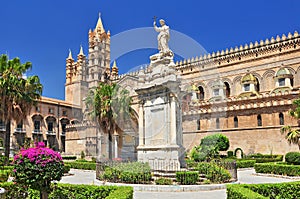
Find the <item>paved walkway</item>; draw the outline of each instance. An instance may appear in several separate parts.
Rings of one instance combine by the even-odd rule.
[[[222,189],[220,190],[205,191],[185,192],[160,192],[138,191],[134,190],[134,199],[226,199],[226,189]],[[238,182],[250,184],[255,183],[255,184],[260,183],[273,183],[286,182],[295,181],[298,179],[288,179],[284,178],[272,177],[260,176],[254,175],[255,173],[254,169],[248,169],[244,170],[238,170]],[[64,183],[77,184],[90,184],[101,185],[101,182],[95,178],[95,171],[86,171],[71,169],[69,173],[73,175],[68,176],[64,176],[60,182]]]

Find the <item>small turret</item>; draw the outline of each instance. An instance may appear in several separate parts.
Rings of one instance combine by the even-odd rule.
[[[113,63],[111,75],[114,80],[118,75],[118,68],[116,64],[116,61],[113,62]]]
[[[71,83],[72,81],[73,72],[74,60],[72,56],[72,53],[70,49],[69,50],[69,54],[66,60],[66,84]]]

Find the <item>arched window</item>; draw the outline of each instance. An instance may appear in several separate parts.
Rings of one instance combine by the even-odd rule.
[[[225,92],[225,96],[228,98],[230,95],[230,87],[228,82],[224,82],[225,88],[226,88]]]
[[[199,120],[198,118],[197,123],[197,130],[200,130],[201,128],[200,118]]]
[[[234,120],[234,128],[238,128],[238,119],[235,115]]]
[[[279,113],[279,123],[280,125],[284,125],[284,117],[283,113]]]
[[[255,88],[258,93],[260,90],[260,85],[258,79],[256,78],[257,85],[256,83]]]
[[[197,88],[199,89],[198,98],[200,100],[204,100],[205,93],[203,88],[204,87],[200,86]]]
[[[257,118],[257,126],[262,126],[262,119],[261,115],[258,115]]]
[[[94,79],[94,70],[92,69],[90,73],[91,74],[91,78]]]
[[[219,118],[216,118],[216,129],[220,129],[220,123]]]

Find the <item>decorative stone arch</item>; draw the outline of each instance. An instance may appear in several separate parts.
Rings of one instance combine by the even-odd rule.
[[[261,90],[264,91],[270,91],[274,88],[275,84],[274,78],[275,76],[275,71],[273,70],[268,70],[262,75],[262,79]]]
[[[224,84],[226,89],[225,90],[225,95],[226,97],[230,97],[232,94],[233,83],[232,82],[229,78],[224,78],[220,79],[222,80]]]
[[[300,65],[297,69],[297,70],[294,76],[295,77],[294,80],[294,86],[300,86]]]
[[[202,87],[203,89],[203,101],[205,99],[207,99],[208,93],[209,93],[207,87],[204,83],[205,82],[197,82],[196,85],[199,90],[198,92],[197,98],[200,99],[202,98],[200,96],[202,91],[200,91],[200,90],[199,87]]]
[[[237,76],[233,79],[232,94],[232,95],[236,96],[240,94],[242,91],[242,87],[241,82],[242,76]]]
[[[234,151],[234,156],[240,159],[243,158],[244,154],[242,149],[240,148],[236,148]],[[237,155],[239,155],[240,153],[240,157],[237,157]]]
[[[263,91],[262,90],[261,86],[262,84],[262,79],[261,75],[255,72],[249,72],[257,79],[257,83],[256,88],[257,92]]]
[[[291,67],[287,66],[283,66],[277,70],[280,70],[281,68],[285,68],[289,70],[292,75],[295,75],[296,73],[295,69]]]

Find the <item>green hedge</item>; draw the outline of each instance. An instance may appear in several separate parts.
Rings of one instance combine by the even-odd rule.
[[[253,155],[249,155],[243,158],[245,160],[256,160],[256,163],[261,163],[274,162],[278,162],[283,161],[283,155],[271,155],[255,154],[251,154]]]
[[[133,199],[133,188],[131,187],[104,186],[88,185],[59,184],[58,184],[52,184],[52,191],[49,195],[49,199],[55,199],[59,198],[64,199],[87,199],[85,198],[94,199],[103,199],[107,198],[112,199]],[[20,189],[14,184],[10,182],[0,183],[0,187],[4,188],[6,191],[6,199],[24,198],[39,199],[39,192],[31,189]]]
[[[155,184],[160,185],[172,185],[173,183],[172,179],[166,178],[162,178],[164,177],[160,178],[159,178],[155,180]]]
[[[112,182],[116,182],[137,183],[150,183],[152,178],[151,171],[151,169],[148,163],[138,162],[131,162],[127,163],[119,163],[113,164],[110,166],[105,166],[105,169],[103,173],[96,177],[100,180],[107,180]]]
[[[78,158],[75,156],[62,156],[63,160],[76,160]]]
[[[199,173],[196,171],[178,171],[180,172],[176,172],[176,180],[179,184],[186,185],[192,185],[197,184],[197,183],[199,179]]]
[[[69,165],[71,168],[76,169],[91,170],[96,170],[96,163],[92,162],[81,162],[73,161],[71,162],[65,162],[65,165]]]
[[[290,165],[271,163],[256,163],[254,166],[256,173],[265,173],[281,175],[294,176],[300,176],[300,165]]]
[[[260,195],[261,194],[255,192],[250,189],[249,189],[237,184],[233,185],[227,185],[227,199],[267,199],[267,197]]]
[[[234,185],[227,185],[227,199],[247,199],[251,198],[260,199],[267,199],[267,197],[263,196],[258,193],[255,192],[250,189],[248,189],[240,185],[236,184]]]
[[[254,166],[256,162],[256,160],[250,160],[238,159],[236,160],[237,168],[247,168],[254,167]]]
[[[123,186],[125,187],[119,187],[110,193],[108,197],[105,198],[107,199],[132,199],[133,197],[133,188],[131,187],[127,187]]]
[[[257,198],[261,198],[261,199],[265,198],[276,199],[294,199],[299,198],[300,192],[300,182],[288,182],[284,183],[280,183],[260,184],[243,184],[227,185],[227,198],[230,199]]]

